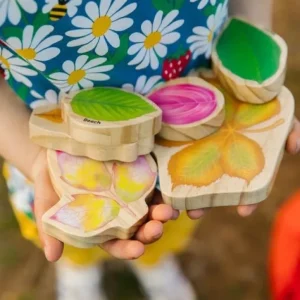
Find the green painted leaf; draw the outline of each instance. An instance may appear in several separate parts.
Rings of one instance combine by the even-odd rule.
[[[71,105],[74,112],[79,115],[84,117],[99,121],[121,121],[133,119],[155,111],[154,107],[144,100],[141,96],[124,91],[120,89],[100,87],[80,92],[72,99]]]
[[[154,6],[157,10],[161,10],[166,14],[173,10],[177,9],[178,10],[182,7],[185,1],[186,0],[152,0],[152,2]]]
[[[243,21],[236,19],[232,19],[222,34],[216,46],[217,53],[224,67],[230,70],[231,72],[240,77],[247,80],[252,80],[261,83],[268,79],[276,73],[279,67],[280,63],[281,49],[277,42],[267,33]]]

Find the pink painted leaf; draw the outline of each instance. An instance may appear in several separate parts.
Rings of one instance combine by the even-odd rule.
[[[172,125],[184,125],[194,123],[203,120],[211,115],[217,107],[217,99],[214,91],[207,88],[192,84],[180,84],[176,85],[171,85],[163,87],[153,92],[148,98],[161,108],[163,112],[163,122]]]
[[[63,152],[57,152],[58,165],[59,165],[61,171],[62,179],[69,184],[74,187],[84,189],[88,191],[102,191],[110,189],[112,182],[111,175],[107,169],[105,163],[83,157],[73,156]]]
[[[152,171],[147,159],[141,155],[135,162],[131,163],[126,163],[116,162],[113,167],[114,175],[114,187],[117,194],[120,199],[121,200],[128,203],[133,202],[141,198],[151,187],[155,183],[157,173]]]

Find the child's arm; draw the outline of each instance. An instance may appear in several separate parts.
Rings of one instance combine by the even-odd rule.
[[[42,246],[44,247],[45,255],[49,261],[55,261],[59,259],[62,253],[63,248],[63,244],[59,241],[43,233],[41,220],[44,213],[58,201],[58,197],[53,188],[48,173],[46,155],[46,150],[32,143],[29,138],[29,125],[30,112],[22,102],[15,95],[4,80],[0,78],[0,155],[17,167],[21,171],[34,183],[35,193],[35,216]],[[162,204],[150,206],[149,221],[140,227],[136,235],[136,240],[116,240],[108,242],[100,246],[112,255],[121,259],[131,259],[136,258],[142,255],[144,251],[144,244],[152,243],[160,238],[163,232],[163,223],[177,216],[178,212],[172,210],[170,206]]]
[[[244,17],[251,22],[267,29],[272,29],[272,16],[273,0],[229,0],[229,12],[230,16],[239,16]]]

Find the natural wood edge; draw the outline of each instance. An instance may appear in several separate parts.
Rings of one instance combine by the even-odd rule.
[[[70,154],[76,156],[85,156],[92,159],[100,161],[107,161],[116,160],[124,162],[134,162],[138,157],[138,156],[150,154],[154,147],[154,135],[148,138],[142,139],[136,143],[130,144],[125,144],[118,146],[113,146],[101,147],[97,145],[86,144],[78,142],[69,137],[59,137],[43,135],[33,136],[30,138],[33,142],[45,148],[55,150],[59,150]]]
[[[163,126],[159,136],[167,140],[180,142],[183,141],[189,141],[198,140],[208,136],[214,133],[219,130],[223,123],[225,119],[225,112],[224,107],[215,118],[204,124],[200,124],[189,128],[185,127],[173,126],[163,123]]]

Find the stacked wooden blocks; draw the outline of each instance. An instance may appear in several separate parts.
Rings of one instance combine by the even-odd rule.
[[[160,188],[164,201],[181,210],[218,206],[259,203],[267,197],[272,187],[282,156],[286,139],[292,125],[294,112],[294,100],[292,95],[283,85],[286,70],[287,46],[281,38],[238,19],[230,19],[215,44],[212,56],[214,73],[202,70],[197,77],[187,77],[173,80],[159,85],[145,97],[114,88],[103,87],[73,93],[62,97],[59,106],[50,106],[34,110],[30,123],[31,137],[34,142],[48,149],[49,170],[53,184],[62,200],[44,215],[44,228],[47,233],[67,243],[80,247],[88,247],[116,238],[126,239],[131,237],[149,213],[147,204],[150,200],[159,174]],[[152,151],[156,160],[150,155]]]

